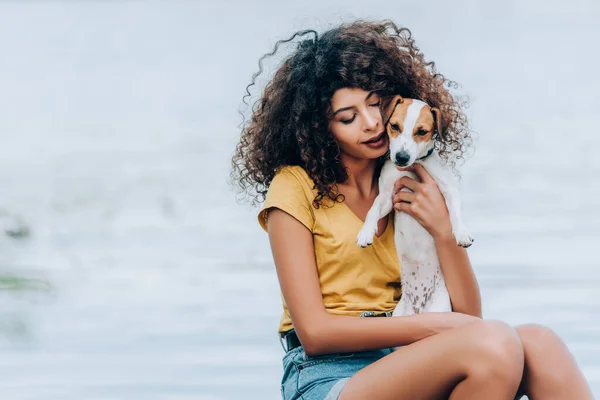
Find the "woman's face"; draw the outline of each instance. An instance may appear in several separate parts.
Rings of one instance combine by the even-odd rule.
[[[331,101],[331,112],[329,116],[329,129],[336,139],[342,152],[346,155],[358,159],[375,159],[385,154],[388,149],[388,136],[385,131],[379,107],[380,103],[379,95],[375,92],[370,92],[356,88],[342,88],[335,92]]]

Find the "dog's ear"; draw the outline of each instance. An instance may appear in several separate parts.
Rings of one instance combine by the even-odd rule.
[[[383,96],[381,99],[380,109],[383,120],[383,125],[386,126],[393,113],[397,105],[403,103],[403,98],[399,94],[394,96]]]
[[[443,139],[442,129],[441,120],[441,112],[438,108],[432,107],[431,110],[435,123],[435,129],[440,139]]]

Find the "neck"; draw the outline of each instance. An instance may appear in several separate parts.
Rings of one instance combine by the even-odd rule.
[[[377,189],[377,177],[375,176],[377,165],[377,159],[358,159],[343,155],[342,154],[341,161],[343,166],[345,167],[348,177],[346,181],[338,185],[352,190],[356,190],[361,197],[369,198],[374,188]]]

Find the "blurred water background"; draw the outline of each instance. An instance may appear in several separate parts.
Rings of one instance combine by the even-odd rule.
[[[466,221],[477,239],[469,253],[481,284],[485,316],[514,323],[537,322],[547,324],[563,337],[576,356],[597,397],[600,393],[600,225],[599,90],[600,3],[590,0],[558,1],[444,2],[324,1],[308,0],[297,2],[0,1],[0,225],[9,234],[0,234],[0,399],[278,399],[282,351],[275,335],[280,314],[279,290],[267,238],[256,222],[256,209],[236,203],[234,190],[228,185],[229,161],[239,134],[241,99],[261,56],[298,29],[323,29],[354,18],[389,18],[410,28],[422,50],[447,77],[462,84],[459,93],[470,96],[469,118],[478,136],[475,153],[462,169]],[[265,65],[270,72],[276,67],[276,59]]]

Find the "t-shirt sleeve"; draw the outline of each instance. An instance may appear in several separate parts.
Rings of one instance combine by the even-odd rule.
[[[314,214],[312,204],[312,192],[291,168],[284,168],[277,172],[270,185],[267,193],[265,201],[258,215],[258,221],[263,230],[267,231],[267,220],[269,210],[273,208],[279,208],[292,216],[299,221],[312,232],[314,224]]]

